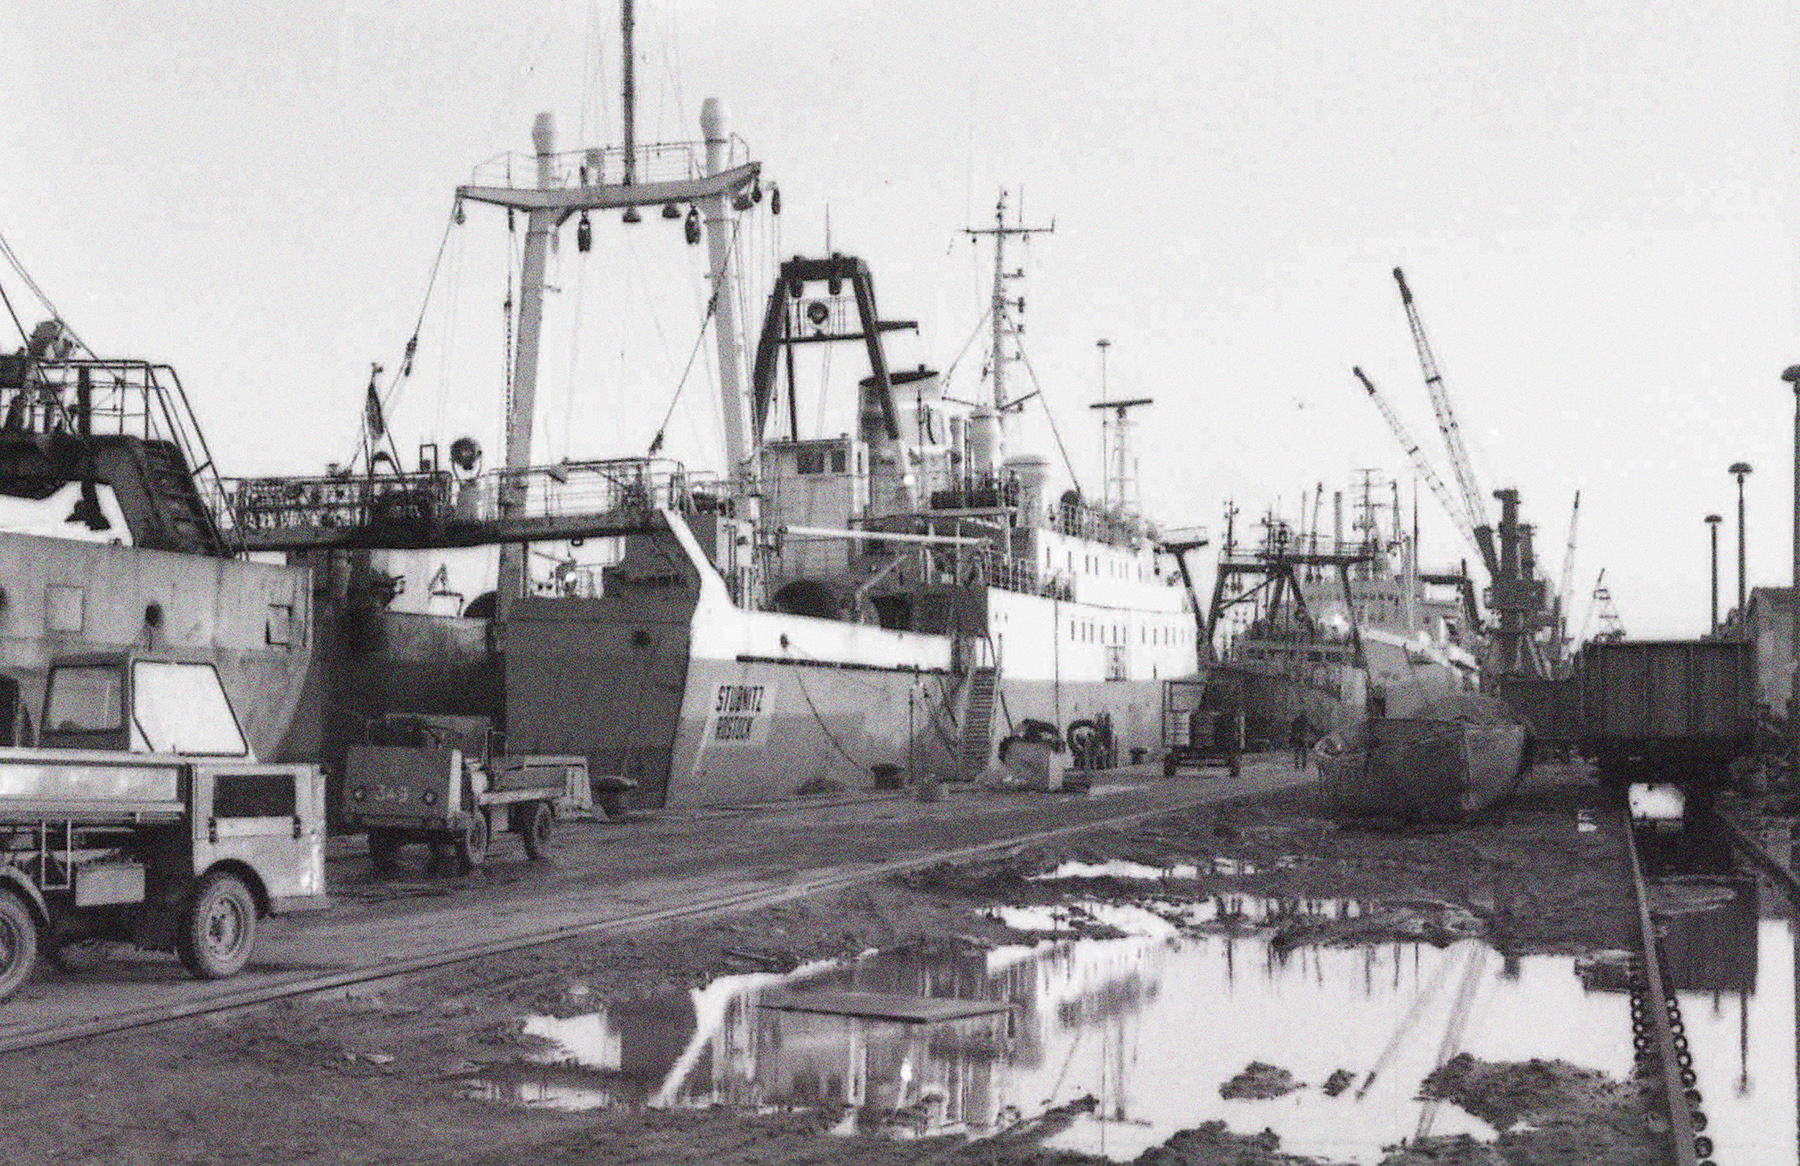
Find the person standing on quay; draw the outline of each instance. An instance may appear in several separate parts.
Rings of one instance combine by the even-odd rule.
[[[1290,726],[1290,744],[1292,748],[1292,764],[1294,769],[1303,770],[1307,768],[1310,745],[1310,726],[1305,713],[1296,713]]]

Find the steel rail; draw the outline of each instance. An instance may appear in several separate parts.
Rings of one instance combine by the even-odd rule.
[[[1668,1112],[1674,1161],[1679,1166],[1698,1166],[1698,1157],[1695,1151],[1695,1131],[1686,1087],[1682,1081],[1659,955],[1655,927],[1649,911],[1646,885],[1634,835],[1629,808],[1623,814],[1633,888],[1642,943],[1648,1008]]]
[[[963,861],[1035,845],[1099,829],[1125,825],[1182,812],[1201,805],[1220,804],[1276,790],[1259,790],[1224,798],[1196,797],[1167,805],[849,869],[840,868],[781,886],[734,893],[683,904],[443,950],[429,955],[213,994],[204,998],[155,1006],[82,1021],[0,1034],[0,1054],[70,1042],[205,1015],[240,1010],[300,996],[314,995],[390,979],[399,979],[457,964],[586,935],[629,934],[663,924],[774,906],[816,894],[846,888],[939,863]]]

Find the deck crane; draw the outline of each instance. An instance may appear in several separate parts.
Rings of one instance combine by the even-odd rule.
[[[1415,470],[1426,482],[1452,522],[1468,543],[1478,554],[1483,553],[1465,508],[1459,505],[1398,416],[1359,366],[1353,366],[1353,371],[1386,420],[1399,443],[1406,450]]]
[[[1494,546],[1492,525],[1487,519],[1486,508],[1448,395],[1411,293],[1401,268],[1395,267],[1392,272],[1398,284],[1428,391],[1463,499],[1467,524],[1474,533],[1477,549],[1491,577],[1499,573],[1499,559]]]

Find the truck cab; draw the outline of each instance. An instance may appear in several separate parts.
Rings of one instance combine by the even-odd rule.
[[[40,748],[230,757],[255,760],[212,663],[114,654],[64,657],[51,663],[37,741]]]
[[[217,978],[237,973],[250,957],[260,916],[329,907],[324,878],[324,776],[316,765],[263,763],[253,756],[212,663],[120,653],[59,658],[51,664],[35,747],[0,747],[0,1000],[26,982],[40,946],[51,953],[87,941],[127,942],[152,950],[173,950],[198,978]]]

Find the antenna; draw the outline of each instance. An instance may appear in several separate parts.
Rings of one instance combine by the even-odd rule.
[[[1091,404],[1089,408],[1113,411],[1110,417],[1103,417],[1103,441],[1108,447],[1108,471],[1104,481],[1104,503],[1115,506],[1122,511],[1136,506],[1136,465],[1130,451],[1128,410],[1153,404],[1151,397],[1138,399],[1102,400]],[[1102,397],[1105,397],[1104,376],[1105,352],[1111,341],[1101,340],[1097,342],[1102,357]]]
[[[995,411],[1003,417],[1017,402],[1007,400],[1005,393],[1005,367],[1014,357],[1005,351],[1004,340],[1010,334],[1016,337],[1024,328],[1009,313],[1012,309],[1022,316],[1025,304],[1024,298],[1008,299],[1005,289],[1005,280],[1022,278],[1023,270],[1007,272],[1004,264],[1005,242],[1008,236],[1028,237],[1034,234],[1055,232],[1054,218],[1048,227],[1006,226],[1004,220],[1007,192],[1003,189],[1000,193],[995,212],[995,226],[991,228],[962,228],[970,237],[993,236],[995,252],[994,277],[990,309],[991,337],[991,364],[993,380],[993,398]]]

